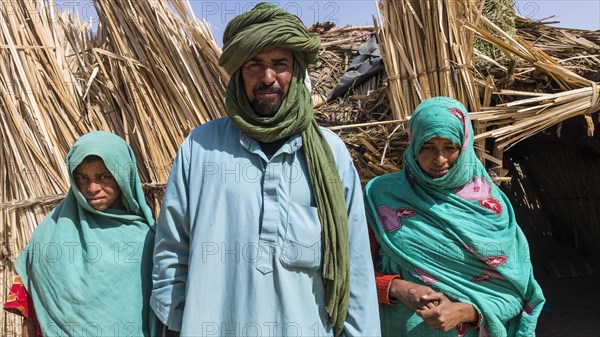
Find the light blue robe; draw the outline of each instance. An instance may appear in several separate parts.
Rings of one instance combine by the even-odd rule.
[[[325,288],[321,273],[321,226],[312,196],[300,135],[292,136],[269,160],[255,140],[240,132],[227,117],[204,124],[195,129],[181,146],[171,172],[157,226],[151,305],[161,321],[184,336],[333,336],[325,308]],[[322,129],[336,159],[337,169],[324,167],[341,176],[348,209],[350,253],[350,303],[344,331],[345,336],[380,336],[377,299],[360,183],[350,156],[342,141],[330,131]]]

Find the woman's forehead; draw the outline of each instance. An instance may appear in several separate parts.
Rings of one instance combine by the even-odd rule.
[[[75,172],[88,171],[92,170],[99,171],[104,171],[108,170],[103,160],[99,158],[93,158],[87,159],[87,158],[83,161],[75,168]]]
[[[423,142],[426,143],[432,143],[436,142],[445,143],[452,143],[453,145],[453,141],[447,138],[443,137],[433,137]]]

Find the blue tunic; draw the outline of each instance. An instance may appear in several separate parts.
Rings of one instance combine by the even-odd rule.
[[[195,129],[180,147],[171,172],[157,226],[151,305],[161,321],[184,336],[333,336],[325,308],[325,288],[321,273],[322,252],[321,241],[321,226],[313,198],[300,135],[293,136],[269,159],[255,140],[239,131],[227,117],[204,124]],[[345,336],[380,336],[378,307],[360,183],[350,156],[342,141],[329,130],[322,129],[336,160],[337,169],[323,168],[341,176],[348,210],[350,250],[350,303],[344,331]]]

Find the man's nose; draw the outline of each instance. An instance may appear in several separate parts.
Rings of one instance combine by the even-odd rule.
[[[276,71],[269,66],[268,66],[264,69],[261,80],[264,84],[270,85],[274,83],[276,79],[276,75],[277,75]]]

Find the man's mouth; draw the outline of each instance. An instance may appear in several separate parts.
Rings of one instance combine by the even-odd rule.
[[[257,97],[278,97],[282,95],[283,94],[283,90],[281,88],[273,86],[261,85],[254,89],[254,96]]]
[[[280,96],[281,95],[277,92],[274,92],[271,91],[267,92],[259,92],[255,95],[258,97],[265,98],[275,98]]]

